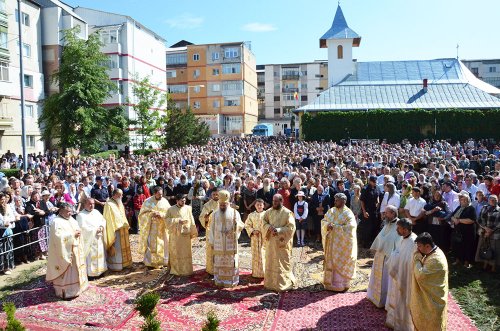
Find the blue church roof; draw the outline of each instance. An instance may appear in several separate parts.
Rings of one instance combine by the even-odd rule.
[[[340,5],[337,8],[335,16],[331,27],[320,39],[320,48],[326,48],[326,40],[333,39],[354,39],[353,46],[359,46],[361,38],[357,33],[350,28],[347,23],[341,8]]]
[[[321,93],[314,102],[298,109],[300,111],[368,110],[373,109],[439,109],[454,108],[473,109],[500,108],[500,99],[489,94],[488,91],[499,94],[500,90],[477,80],[458,59],[435,59],[437,60],[411,61],[361,62],[354,63],[355,69],[353,74],[347,76],[344,80]],[[428,79],[428,87],[426,92],[423,87],[423,79]]]

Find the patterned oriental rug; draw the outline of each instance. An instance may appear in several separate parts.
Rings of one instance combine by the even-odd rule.
[[[275,319],[270,330],[275,331],[320,330],[368,330],[373,331],[390,329],[384,327],[386,315],[385,310],[376,308],[366,297],[366,292],[348,293],[335,294],[330,292],[320,292],[292,291],[281,295]],[[448,306],[448,331],[468,331],[477,330],[469,318],[463,314],[455,300],[450,294]]]
[[[102,330],[121,329],[129,319],[134,316],[133,301],[136,296],[137,291],[126,291],[109,287],[99,287],[91,284],[86,292],[74,299],[66,301],[60,299],[55,296],[53,287],[41,279],[3,299],[4,302],[12,302],[17,306],[16,316],[28,330],[52,331],[61,330]],[[0,317],[0,327],[5,327],[5,316],[3,313]]]
[[[162,323],[162,330],[189,331],[200,330],[206,321],[208,312],[214,311],[220,321],[219,331],[236,330],[270,330],[274,317],[274,313],[278,305],[279,295],[265,290],[261,281],[251,277],[248,271],[240,270],[240,282],[237,287],[229,289],[222,289],[215,286],[211,277],[203,270],[197,270],[191,277],[173,277],[166,281],[163,287],[157,291],[161,294],[161,301],[157,307],[158,317]],[[136,315],[122,328],[126,330],[139,330],[143,319]]]

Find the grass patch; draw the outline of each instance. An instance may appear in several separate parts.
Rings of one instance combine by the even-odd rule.
[[[11,278],[7,279],[9,281],[9,285],[0,288],[0,302],[6,297],[16,290],[32,282],[36,279],[41,277],[45,277],[45,275],[37,275],[37,271],[45,265],[43,264],[39,265],[36,265],[26,270],[24,270],[17,274],[15,278]]]
[[[500,275],[486,272],[477,267],[474,267],[470,269],[454,266],[450,264],[449,277],[449,286],[453,295],[466,315],[470,317],[481,331],[493,331],[500,330]]]

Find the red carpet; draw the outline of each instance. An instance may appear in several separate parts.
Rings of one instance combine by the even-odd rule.
[[[158,306],[158,317],[162,322],[162,330],[188,331],[201,329],[206,320],[207,313],[211,310],[215,312],[220,321],[219,330],[262,330],[270,327],[279,298],[277,294],[270,293],[264,289],[261,281],[253,279],[249,272],[241,271],[240,276],[240,286],[230,289],[222,289],[215,287],[212,280],[202,269],[189,277],[176,277],[166,283],[163,289],[159,291],[161,295],[161,300]],[[142,319],[137,315],[122,328],[126,330],[139,330]]]
[[[320,292],[314,293],[302,291],[294,291],[282,294],[274,322],[271,331],[323,330],[368,330],[372,331],[389,329],[384,327],[386,315],[385,310],[376,308],[366,297],[366,292],[336,294],[329,292]],[[468,317],[463,314],[455,301],[450,294],[448,310],[448,330],[453,331],[477,330]]]
[[[81,296],[69,301],[64,301],[55,297],[53,287],[40,280],[23,289],[16,292],[3,300],[12,302],[17,306],[16,316],[28,330],[50,330],[119,329],[134,315],[133,306],[133,301],[137,292],[119,290],[108,287],[98,287],[91,285]],[[5,315],[0,316],[0,327],[4,326]]]

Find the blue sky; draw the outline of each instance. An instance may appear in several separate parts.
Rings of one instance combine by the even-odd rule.
[[[306,1],[288,0],[255,0],[251,1],[227,0],[67,0],[69,5],[87,7],[129,15],[167,39],[168,46],[182,39],[195,43],[208,43],[242,41],[250,41],[258,64],[304,62],[327,58],[327,50],[319,48],[319,38],[330,28],[337,6],[337,1],[327,0]],[[354,57],[361,61],[427,59],[449,57],[456,57],[458,43],[460,59],[500,58],[500,35],[498,25],[500,18],[500,0],[342,0],[341,6],[349,26],[362,37],[361,46],[354,51]]]

